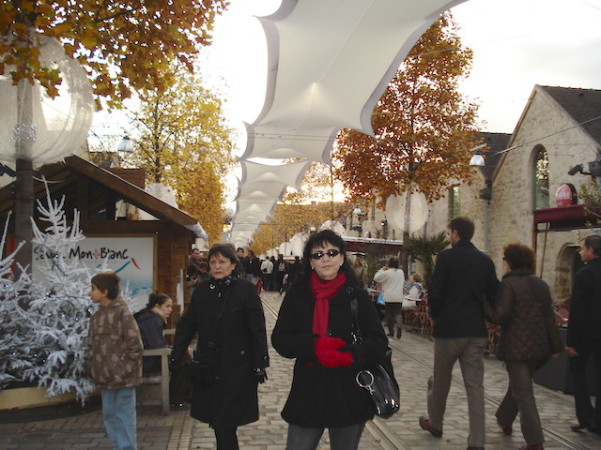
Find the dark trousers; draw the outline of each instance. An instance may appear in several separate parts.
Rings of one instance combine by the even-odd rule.
[[[237,430],[236,426],[231,428],[221,429],[215,429],[214,432],[216,437],[217,447],[218,450],[239,450],[239,446],[237,436]]]
[[[394,303],[386,302],[385,306],[386,316],[386,322],[388,330],[390,335],[394,335],[395,331],[397,331],[397,327],[400,331],[402,324],[402,303]]]
[[[574,395],[577,420],[581,424],[589,426],[601,427],[601,341],[589,341],[577,345],[576,350],[579,355],[570,357],[569,362],[570,368],[574,383]],[[593,356],[595,365],[595,381],[596,397],[594,409],[591,401],[586,378],[586,365],[588,360],[591,355]]]
[[[532,377],[536,368],[540,366],[537,361],[508,361],[505,363],[509,378],[509,384],[507,392],[503,400],[496,411],[496,417],[501,421],[507,424],[512,424],[519,412],[521,429],[527,445],[542,444],[544,440],[541,424],[534,396]]]
[[[289,424],[287,440],[286,450],[316,450],[325,428],[307,428]],[[354,450],[358,448],[360,440],[364,427],[364,423],[342,427],[333,427],[328,429],[330,440],[330,450]]]

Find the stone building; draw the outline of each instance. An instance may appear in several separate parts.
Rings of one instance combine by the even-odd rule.
[[[574,221],[565,220],[562,208],[556,208],[556,194],[561,185],[571,184],[576,194],[592,176],[570,168],[580,165],[598,170],[601,159],[601,91],[536,85],[516,126],[512,135],[489,133],[481,134],[491,150],[485,153],[486,164],[479,171],[480,183],[464,184],[450,190],[447,196],[433,204],[426,229],[427,236],[444,230],[449,219],[456,215],[464,215],[474,219],[477,229],[473,242],[481,249],[488,252],[496,265],[499,277],[503,272],[502,255],[503,247],[509,243],[518,242],[535,247],[537,255],[537,273],[550,285],[556,302],[561,302],[569,298],[572,275],[581,266],[577,251],[580,238],[592,231],[583,229],[584,217]],[[552,220],[543,219],[550,214]]]

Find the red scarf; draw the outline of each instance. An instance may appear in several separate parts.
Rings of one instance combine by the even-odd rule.
[[[340,270],[337,275],[333,280],[325,281],[319,278],[315,271],[311,275],[311,285],[312,293],[316,300],[314,306],[312,331],[321,337],[326,336],[328,327],[329,309],[329,300],[334,297],[345,283],[347,279],[346,275]]]

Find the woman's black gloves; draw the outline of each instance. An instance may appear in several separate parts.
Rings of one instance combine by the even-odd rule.
[[[265,368],[255,368],[253,371],[255,377],[258,383],[261,384],[265,382],[268,378]]]

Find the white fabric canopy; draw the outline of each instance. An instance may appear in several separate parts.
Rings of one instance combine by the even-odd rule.
[[[419,2],[404,0],[285,0],[274,14],[260,19],[266,34],[268,49],[268,82],[265,105],[253,124],[247,124],[248,140],[242,159],[255,158],[302,158],[309,163],[313,161],[329,162],[333,140],[340,128],[349,127],[371,135],[371,117],[374,107],[406,55],[423,32],[445,11],[464,0],[423,0]],[[244,178],[241,183],[239,201],[256,190],[246,190]],[[296,178],[286,178],[286,184],[298,183]],[[254,175],[249,181],[259,180],[261,175]],[[239,220],[236,212],[234,223]]]

